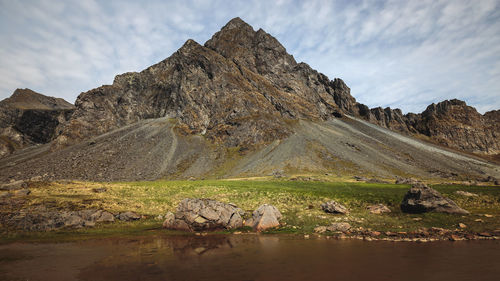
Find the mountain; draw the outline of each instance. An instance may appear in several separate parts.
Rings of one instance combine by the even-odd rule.
[[[201,134],[214,141],[222,142],[228,146],[250,146],[288,137],[292,132],[287,120],[307,119],[312,120],[326,120],[343,112],[351,112],[355,101],[344,82],[338,79],[331,81],[324,75],[317,72],[304,63],[297,63],[294,59],[276,39],[262,30],[255,31],[238,17],[231,21],[202,46],[192,40],[188,40],[182,47],[169,58],[138,73],[127,73],[117,76],[112,85],[99,87],[80,95],[76,101],[76,110],[71,121],[57,141],[57,145],[72,144],[90,136],[96,136],[109,131],[144,119],[164,117],[175,118],[180,123],[175,127],[184,134]]]
[[[75,102],[75,109],[59,122],[49,139],[54,139],[51,143],[34,149],[20,151],[0,160],[0,168],[4,171],[0,179],[45,175],[49,178],[65,178],[95,180],[151,179],[164,178],[248,176],[268,174],[280,169],[291,173],[316,173],[331,172],[341,175],[361,173],[368,175],[388,177],[412,175],[431,178],[481,179],[488,175],[498,177],[499,166],[471,155],[466,155],[436,146],[432,142],[472,152],[492,154],[498,153],[498,123],[489,123],[499,118],[496,112],[481,115],[460,101],[447,101],[431,106],[421,114],[404,114],[398,109],[369,108],[359,103],[351,96],[349,87],[338,77],[332,80],[303,63],[298,63],[275,38],[261,29],[256,31],[238,17],[229,22],[202,46],[190,39],[170,57],[140,72],[131,72],[116,76],[112,85],[105,85],[81,94]],[[476,117],[473,124],[469,115]],[[16,174],[23,169],[23,175]]]
[[[17,89],[10,98],[0,101],[0,157],[7,155],[18,149],[35,144],[48,143],[57,135],[56,128],[70,117],[74,109],[73,105],[60,98],[48,97],[28,89]]]

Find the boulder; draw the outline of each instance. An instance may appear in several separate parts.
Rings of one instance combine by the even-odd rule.
[[[32,192],[28,189],[18,189],[20,190],[15,190],[13,194],[16,196],[26,196],[30,194]]]
[[[107,191],[107,188],[103,187],[99,187],[101,188],[96,188],[92,189],[93,192],[98,193],[103,193]]]
[[[329,201],[322,204],[321,205],[322,210],[327,213],[334,213],[347,214],[349,213],[348,209],[344,206],[340,204],[335,201]]]
[[[119,213],[116,217],[118,217],[116,218],[122,221],[127,221],[138,220],[142,217],[134,212],[128,211],[126,212]]]
[[[243,211],[233,204],[228,204],[208,199],[195,199],[185,199],[180,202],[173,218],[171,214],[167,213],[163,226],[164,228],[177,230],[190,231],[199,231],[223,229],[231,229],[241,227],[243,223],[242,217]]]
[[[437,191],[421,183],[413,185],[409,191],[405,195],[400,207],[403,212],[410,213],[438,212],[456,214],[468,214],[469,212],[459,207],[456,203],[449,199],[444,197]]]
[[[251,218],[245,222],[245,225],[252,227],[255,231],[260,231],[279,226],[279,221],[282,217],[281,213],[275,206],[267,204],[262,205],[254,211]]]
[[[163,223],[163,227],[166,228],[172,225],[175,221],[175,216],[172,212],[168,212],[165,216],[165,219]]]
[[[327,227],[325,226],[318,226],[314,228],[314,232],[316,233],[320,233],[320,234],[325,232],[327,231]]]
[[[477,194],[464,191],[456,191],[455,193],[458,195],[468,197],[478,197],[479,195]]]
[[[375,205],[371,205],[367,207],[367,211],[368,209],[370,213],[375,214],[390,213],[391,211],[388,207],[382,204],[377,204]]]
[[[333,232],[338,231],[344,232],[348,231],[351,227],[352,226],[348,223],[332,223],[330,226],[326,227],[326,230]]]
[[[395,185],[396,184],[409,184],[411,185],[416,184],[421,182],[413,178],[406,178],[396,177]]]

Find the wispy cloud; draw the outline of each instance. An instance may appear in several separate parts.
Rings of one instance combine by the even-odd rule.
[[[169,56],[190,37],[202,44],[232,17],[240,16],[256,28],[262,28],[275,36],[298,61],[304,61],[331,78],[340,77],[351,87],[353,96],[372,107],[383,106],[399,107],[406,111],[421,111],[430,103],[452,98],[461,98],[482,112],[500,108],[500,0],[464,1],[459,0],[447,1],[422,0],[354,1],[204,1],[200,0],[180,1],[18,1],[0,0],[0,99],[8,97],[14,89],[28,87],[45,94],[62,97],[73,102],[79,93],[101,85],[111,83],[115,75],[128,71],[139,71]]]

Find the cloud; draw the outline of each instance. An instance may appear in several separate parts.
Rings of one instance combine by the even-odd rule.
[[[350,86],[354,98],[372,107],[381,106],[401,107],[404,111],[420,112],[430,103],[453,98],[459,98],[478,108],[480,112],[500,108],[500,2],[495,0],[469,1],[462,0],[448,1],[401,1],[397,0],[377,1],[362,0],[352,1],[294,1],[290,0],[270,1],[203,1],[199,0],[181,1],[14,1],[0,0],[0,99],[6,98],[17,88],[31,88],[44,94],[61,97],[73,102],[79,93],[112,82],[115,75],[129,71],[139,71],[168,57],[190,37],[203,44],[232,17],[240,16],[256,29],[262,28],[276,37],[298,61],[304,61],[331,78],[340,77]]]

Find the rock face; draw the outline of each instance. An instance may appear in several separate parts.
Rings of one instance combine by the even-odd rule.
[[[349,213],[348,209],[344,206],[340,204],[335,201],[329,201],[322,204],[321,203],[321,207],[324,212],[331,213],[347,214]]]
[[[451,200],[442,196],[439,192],[423,184],[415,184],[405,195],[400,207],[403,212],[410,213],[439,212],[443,213],[458,214],[467,214],[470,213],[461,208],[455,203]]]
[[[312,120],[325,120],[349,112],[355,113],[355,100],[350,94],[350,90],[341,79],[330,80],[324,75],[312,69],[306,63],[297,63],[294,59],[276,39],[261,29],[257,31],[239,18],[234,18],[202,46],[193,40],[189,40],[169,58],[138,73],[127,73],[116,76],[113,84],[100,87],[81,94],[75,102],[76,109],[70,121],[62,128],[62,133],[57,139],[56,146],[72,144],[88,137],[95,136],[142,119],[165,117],[178,119],[177,129],[186,134],[201,134],[215,141],[219,141],[228,146],[247,146],[282,139],[291,134],[292,130],[287,120],[307,119]]]
[[[403,133],[417,135],[423,135],[427,137],[431,140],[441,145],[461,150],[480,154],[495,155],[500,154],[500,111],[496,110],[488,112],[483,115],[477,112],[475,108],[469,106],[463,101],[453,99],[434,104],[429,105],[426,110],[419,114],[410,113],[403,115],[399,109],[381,108],[376,108],[363,111],[361,115],[366,119],[371,122],[386,128]]]
[[[6,156],[16,150],[30,145],[50,142],[58,134],[57,127],[69,119],[74,109],[74,106],[60,98],[48,97],[27,89],[17,89],[10,98],[0,101],[0,157]]]
[[[255,231],[261,231],[279,226],[279,221],[282,217],[281,213],[276,207],[272,205],[264,204],[255,210],[252,215],[252,218],[246,221],[245,225],[252,227]]]
[[[208,199],[185,199],[179,203],[175,215],[171,214],[167,214],[163,226],[168,229],[187,231],[201,231],[223,229],[231,229],[241,227],[243,223],[242,217],[243,211],[234,205],[220,202]]]

